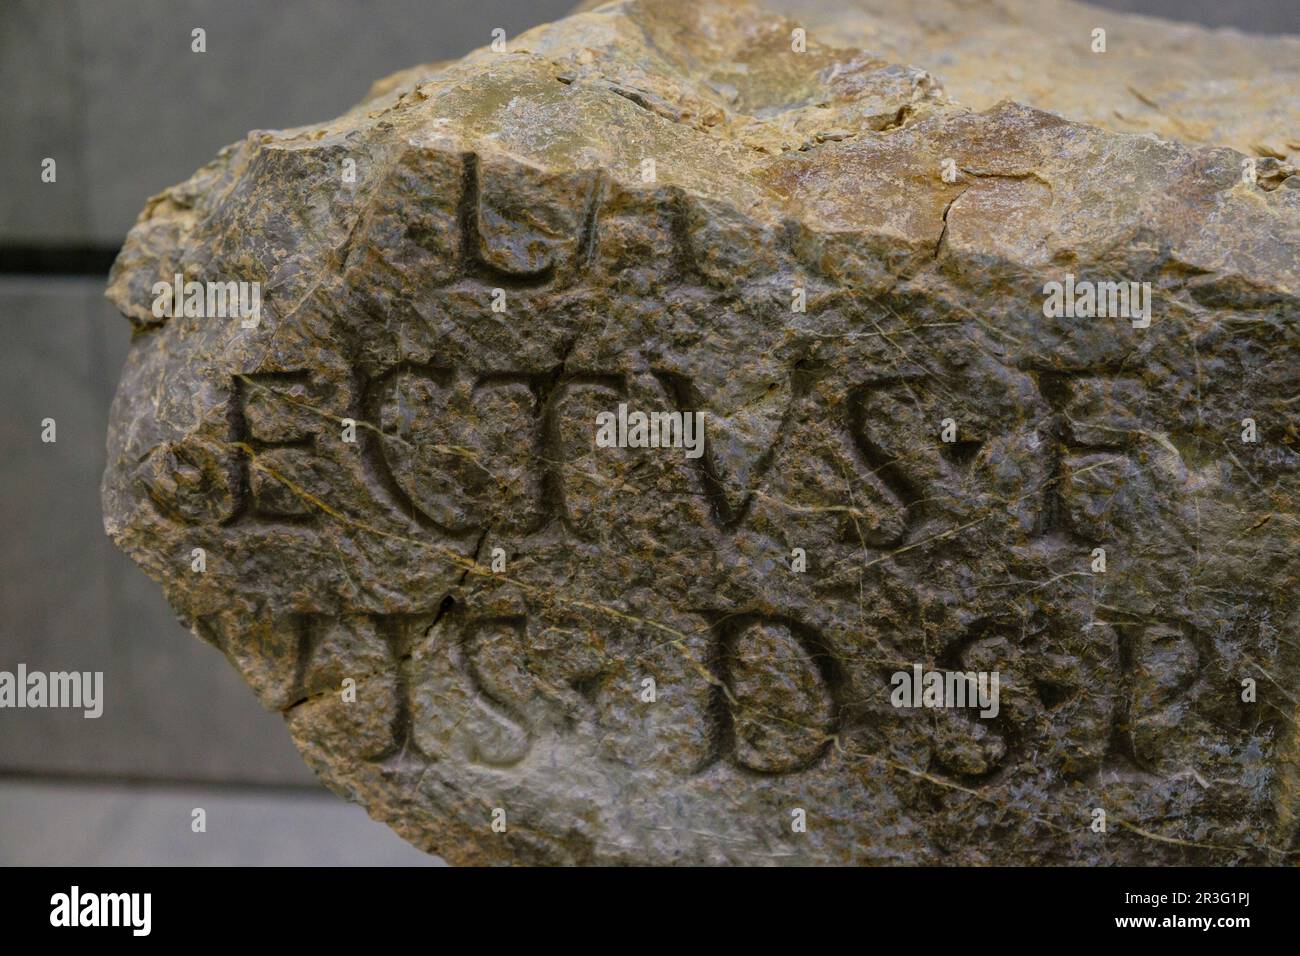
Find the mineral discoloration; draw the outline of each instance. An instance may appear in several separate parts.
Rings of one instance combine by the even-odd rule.
[[[282,711],[306,759],[333,789],[451,862],[1284,863],[1297,851],[1296,440],[1300,194],[1282,174],[1244,181],[1235,134],[1205,145],[1115,131],[1011,101],[973,111],[954,102],[936,75],[810,30],[805,54],[790,50],[791,22],[761,7],[711,2],[606,5],[448,64],[393,76],[350,114],[316,127],[254,134],[148,204],[114,268],[108,294],[138,330],[113,410],[103,497],[108,533],[163,586],[179,615],[229,656],[265,704]],[[997,717],[892,707],[889,675],[913,666],[1000,673]],[[671,449],[595,447],[594,416],[618,406],[704,412],[707,442],[698,461]],[[173,277],[263,283],[262,321],[153,316],[151,287]],[[1152,322],[1044,316],[1042,287],[1065,276],[1151,284]],[[808,832],[791,832],[791,809],[807,810]],[[1108,833],[1090,830],[1094,807],[1107,810]],[[1242,442],[1242,419],[1256,421],[1261,441]],[[1243,678],[1258,681],[1258,702],[1241,700]],[[493,808],[506,810],[508,831],[491,830]]]

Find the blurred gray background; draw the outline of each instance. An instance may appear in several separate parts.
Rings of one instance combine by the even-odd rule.
[[[209,863],[337,864],[437,863],[323,790],[299,758],[279,717],[262,710],[221,655],[184,632],[156,588],[103,535],[98,496],[108,408],[129,342],[129,326],[102,298],[104,272],[147,197],[189,174],[250,129],[292,126],[331,118],[359,100],[373,80],[409,65],[456,57],[488,42],[495,26],[512,35],[568,12],[571,0],[0,0],[0,321],[4,336],[0,355],[0,669],[103,671],[107,704],[98,721],[67,710],[0,710],[0,864]],[[1109,0],[1100,6],[1264,33],[1300,32],[1300,0]],[[57,183],[40,182],[41,162],[48,156],[57,161]],[[191,53],[191,29],[206,29],[207,53]],[[207,833],[192,834],[192,808],[207,810]],[[40,442],[43,418],[57,420],[57,443]]]

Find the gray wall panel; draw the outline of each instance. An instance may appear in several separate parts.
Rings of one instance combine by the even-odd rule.
[[[5,0],[0,6],[0,109],[0,241],[49,242],[81,242],[91,235],[89,208],[90,188],[86,178],[82,117],[84,105],[78,97],[73,47],[76,31],[71,29],[73,0]],[[46,156],[57,160],[57,182],[48,184],[41,181],[41,163]]]
[[[0,279],[0,325],[6,346],[0,350],[0,448],[0,528],[0,669],[12,672],[20,661],[37,670],[104,671],[105,713],[96,720],[68,710],[0,710],[0,769],[7,771],[73,773],[178,779],[314,784],[278,715],[264,711],[220,653],[195,639],[176,622],[158,587],[113,546],[104,534],[99,501],[108,407],[129,340],[129,326],[102,297],[102,284],[94,280]],[[57,420],[57,442],[41,442],[41,421],[48,416]]]
[[[0,99],[0,175],[6,186],[0,205],[0,242],[120,243],[149,195],[186,178],[224,146],[254,129],[288,127],[329,119],[358,102],[374,80],[404,67],[459,56],[490,41],[490,31],[499,25],[512,36],[536,24],[562,16],[573,6],[570,0],[380,0],[274,0],[6,0],[0,7],[0,52],[6,96]],[[55,154],[60,168],[60,182],[37,193],[41,157]],[[206,53],[191,52],[191,30],[206,29]]]
[[[364,810],[323,793],[232,792],[207,789],[39,784],[0,780],[0,866],[156,866],[160,865],[251,866],[364,866],[371,865],[442,866],[444,862],[407,844],[385,826],[369,819]],[[206,833],[192,832],[192,812],[197,806],[206,812]]]

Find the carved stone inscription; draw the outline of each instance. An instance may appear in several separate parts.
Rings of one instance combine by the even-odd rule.
[[[115,266],[109,294],[138,327],[111,420],[103,495],[108,533],[164,588],[177,613],[230,659],[266,706],[282,711],[304,756],[327,783],[417,844],[459,863],[1288,863],[1300,847],[1296,716],[1297,539],[1295,194],[1275,175],[1244,182],[1228,151],[1109,132],[1011,102],[975,112],[948,101],[932,75],[815,42],[794,53],[778,20],[740,4],[610,4],[512,49],[398,77],[336,123],[250,137],[147,206]],[[145,292],[179,273],[187,280],[262,282],[260,323],[150,314]],[[700,421],[701,452],[598,438],[598,420],[621,409]],[[1044,308],[1043,289],[1069,273],[1071,290],[1113,280],[1148,290],[1144,319]],[[997,694],[973,707],[956,692],[969,686]]]

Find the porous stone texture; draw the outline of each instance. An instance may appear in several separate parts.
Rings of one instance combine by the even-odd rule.
[[[1294,165],[1300,158],[1300,36],[1256,36],[1124,14],[1067,0],[924,0],[771,0],[769,8],[786,14],[829,45],[867,49],[891,62],[921,64],[940,76],[948,96],[972,109],[986,110],[1007,99],[1119,132],[1152,132],[1193,145],[1228,146],[1246,155],[1272,158]],[[1104,31],[1104,52],[1097,52],[1096,30]]]
[[[164,589],[180,617],[226,653],[267,707],[281,710],[306,760],[333,789],[451,863],[1281,863],[1295,860],[1300,805],[1296,545],[1300,181],[1285,157],[1257,155],[1256,177],[1242,175],[1248,141],[1288,152],[1298,89],[1218,90],[1214,72],[1245,59],[1285,79],[1285,43],[1194,31],[1196,68],[1108,53],[1090,70],[1157,102],[1184,77],[1206,134],[1190,138],[1166,110],[1102,117],[1071,68],[1006,82],[1008,64],[1032,47],[1087,61],[1089,10],[1052,4],[1071,18],[996,27],[1006,63],[983,50],[970,12],[939,59],[933,33],[839,5],[823,37],[814,6],[693,1],[607,4],[448,64],[397,73],[348,115],[316,127],[255,133],[147,204],[112,273],[109,295],[137,329],[113,410],[103,494],[107,531]],[[704,412],[706,451],[597,447],[595,417],[618,407]],[[999,673],[1000,712],[893,707],[890,675],[913,667]],[[262,282],[262,320],[153,314],[154,283],[187,280]],[[1067,278],[1151,284],[1151,319],[1046,316],[1044,286]],[[1106,13],[1112,52],[1135,22],[1150,36],[1173,29]],[[949,67],[978,101],[973,109],[943,89]],[[807,49],[792,50],[792,29],[807,22]]]

